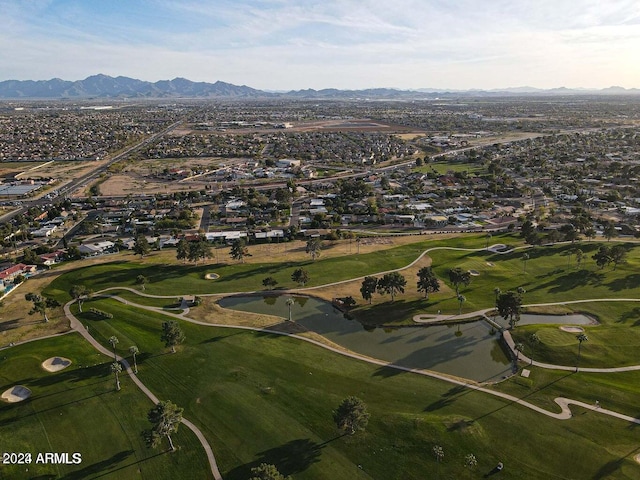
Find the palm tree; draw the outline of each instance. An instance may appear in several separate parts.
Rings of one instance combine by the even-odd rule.
[[[486,250],[488,250],[488,246],[489,242],[492,237],[491,233],[487,233],[485,239],[486,237]]]
[[[457,296],[457,299],[459,303],[459,315],[461,315],[462,306],[465,301],[466,301],[466,297],[465,296],[460,294],[460,295]]]
[[[577,360],[576,367],[575,371],[578,372],[581,353],[581,346],[584,341],[588,341],[588,337],[585,333],[581,333],[576,336],[576,337],[579,342],[579,346]]]
[[[539,336],[535,333],[531,333],[529,337],[529,342],[532,348],[532,352],[530,360],[530,364],[532,364],[533,360],[533,351],[536,345],[540,344],[540,340]]]
[[[138,372],[137,365],[136,356],[139,352],[139,350],[137,346],[130,346],[129,349],[129,353],[132,354],[133,358],[134,366],[134,373],[137,374]]]
[[[286,304],[288,307],[289,317],[288,319],[291,323],[292,319],[292,305],[294,304],[294,300],[292,298],[288,298],[286,302]]]
[[[494,291],[495,297],[496,304],[499,296],[502,292],[500,288],[499,287],[495,287],[493,291]]]
[[[119,342],[119,339],[115,336],[111,336],[108,340],[108,341],[111,345],[114,351],[114,361],[118,360],[117,359],[116,350],[116,346]]]
[[[115,377],[116,385],[116,391],[120,391],[121,388],[119,379],[119,375],[122,371],[122,367],[120,363],[116,361],[114,361],[111,365],[111,372],[114,373]]]
[[[523,267],[523,273],[526,273],[526,264],[530,257],[529,254],[525,253],[522,255]]]

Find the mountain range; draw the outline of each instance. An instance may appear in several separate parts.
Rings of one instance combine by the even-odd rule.
[[[611,87],[599,90],[559,88],[545,90],[532,87],[523,87],[487,90],[453,90],[424,88],[415,90],[406,90],[387,88],[380,88],[357,90],[326,89],[318,90],[310,89],[285,92],[269,92],[218,81],[214,83],[196,82],[181,78],[151,82],[121,76],[115,77],[99,74],[76,81],[67,81],[57,78],[49,80],[8,80],[0,82],[0,99],[61,99],[122,98],[224,98],[229,99],[276,98],[313,99],[366,99],[377,100],[388,99],[393,100],[428,99],[465,96],[470,97],[491,96],[598,95],[640,95],[640,88],[626,89],[622,87]]]

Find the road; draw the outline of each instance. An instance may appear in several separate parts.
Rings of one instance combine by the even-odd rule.
[[[31,200],[22,200],[22,207],[3,216],[1,220],[5,222],[20,214],[24,214],[30,207],[35,206],[37,207],[61,201],[63,198],[71,196],[75,190],[84,187],[97,178],[113,164],[139,149],[153,142],[162,136],[170,132],[182,124],[183,119],[174,123],[165,129],[151,136],[146,138],[115,155],[107,162],[99,166],[95,169],[73,180],[59,189],[59,196],[55,199],[50,199],[43,197]]]

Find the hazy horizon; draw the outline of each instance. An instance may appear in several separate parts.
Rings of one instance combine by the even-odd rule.
[[[298,2],[291,0],[222,0],[214,4],[201,0],[174,2],[166,0],[143,0],[133,3],[117,0],[110,2],[71,0],[36,0],[32,2],[1,2],[0,11],[4,22],[0,40],[5,47],[0,62],[0,70],[7,80],[83,79],[98,73],[113,76],[124,76],[152,82],[180,77],[212,83],[218,80],[263,90],[286,91],[311,88],[364,89],[368,88],[482,90],[529,87],[543,89],[560,88],[601,89],[613,86],[640,88],[640,64],[636,61],[640,45],[640,3],[629,0],[559,0],[483,1],[399,0],[391,4],[377,0],[335,0]]]

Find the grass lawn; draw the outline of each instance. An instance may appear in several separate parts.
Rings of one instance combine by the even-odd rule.
[[[86,478],[139,479],[211,478],[205,453],[194,434],[182,425],[174,439],[180,449],[174,453],[167,453],[164,445],[155,450],[146,448],[140,433],[151,426],[145,417],[153,404],[129,379],[126,374],[121,375],[122,391],[115,392],[114,378],[110,371],[110,359],[98,353],[76,333],[60,337],[46,339],[17,346],[0,352],[0,392],[18,384],[28,387],[32,392],[30,399],[14,404],[0,402],[0,443],[2,452],[30,452],[34,456],[32,465],[1,465],[0,479],[47,478],[82,479]],[[37,454],[47,452],[79,452],[83,461],[77,465],[48,465],[35,463]],[[41,362],[53,356],[63,356],[72,360],[72,364],[61,372],[49,373],[41,368]]]
[[[106,299],[87,301],[89,305],[115,314],[112,320],[96,320],[80,315],[98,340],[107,346],[108,336],[118,335],[122,354],[134,342],[140,349],[140,378],[161,398],[168,398],[185,408],[185,415],[202,429],[213,447],[225,479],[247,479],[250,468],[264,461],[276,464],[281,471],[298,479],[373,478],[387,479],[432,478],[455,479],[476,478],[489,473],[499,461],[505,462],[505,479],[638,478],[640,467],[631,457],[638,452],[636,432],[624,422],[597,415],[576,415],[570,421],[557,421],[504,401],[428,378],[374,366],[337,355],[295,339],[257,332],[199,326],[180,322],[188,340],[171,355],[159,340],[162,315],[144,311]],[[366,402],[372,415],[367,432],[341,438],[331,420],[331,412],[345,396],[355,394]],[[619,404],[621,410],[631,410],[636,398],[628,389]],[[479,464],[473,471],[463,466],[465,454],[474,453]],[[432,453],[433,445],[443,446],[445,460],[438,466]],[[573,393],[585,386],[577,382],[564,388]],[[519,384],[505,386],[519,390]]]
[[[147,293],[159,295],[182,295],[263,290],[262,280],[270,275],[278,281],[278,288],[295,288],[299,287],[291,279],[291,275],[296,268],[301,267],[309,271],[310,280],[307,286],[320,285],[406,266],[418,257],[426,248],[451,244],[451,240],[444,240],[426,240],[389,249],[384,249],[365,254],[323,258],[313,262],[309,260],[281,262],[277,263],[242,263],[187,265],[176,263],[167,263],[161,264],[131,259],[84,267],[68,272],[52,281],[45,293],[58,299],[62,302],[69,299],[68,292],[73,284],[83,284],[96,291],[113,286],[128,286],[136,288],[135,280],[138,275],[143,275],[149,279],[146,289]],[[470,235],[456,240],[455,245],[470,248],[481,248],[484,244],[484,236]],[[219,274],[220,278],[216,280],[205,280],[205,274],[213,272]]]

